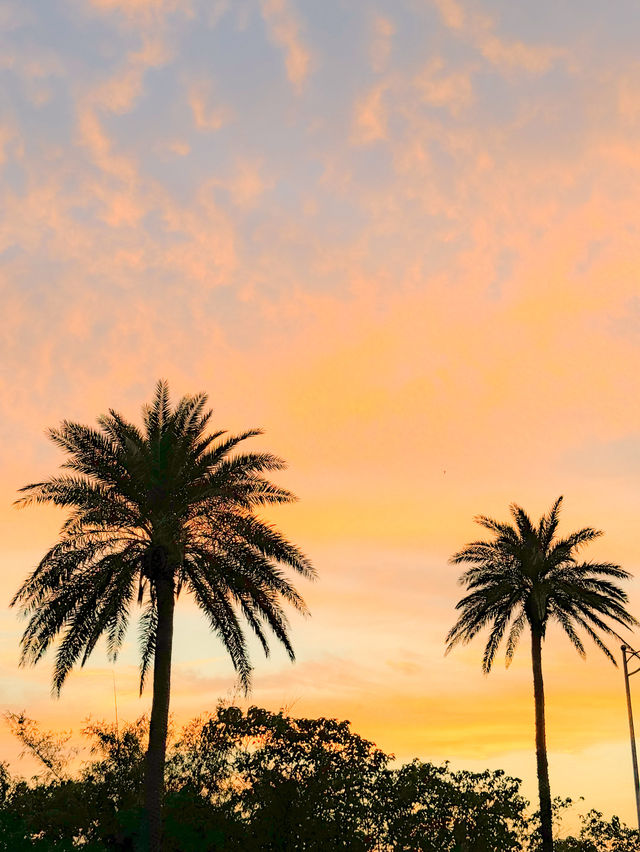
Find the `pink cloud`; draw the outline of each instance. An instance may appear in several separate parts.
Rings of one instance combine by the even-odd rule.
[[[357,101],[354,108],[352,140],[356,145],[365,145],[385,139],[387,134],[387,108],[384,100],[389,84],[385,82],[374,86]]]
[[[191,108],[196,128],[202,131],[216,131],[229,122],[233,113],[228,106],[216,102],[213,92],[213,87],[209,81],[204,81],[190,85],[189,92],[189,104]]]
[[[287,76],[296,91],[300,92],[310,70],[311,57],[309,51],[302,38],[299,20],[292,7],[290,0],[261,0],[262,13],[272,41],[284,51]]]
[[[143,78],[146,71],[150,69],[159,67],[167,63],[171,55],[166,45],[161,39],[145,39],[140,50],[132,51],[128,54],[123,64],[112,77],[107,79],[92,90],[87,99],[96,107],[118,114],[129,112],[141,95],[143,87]]]
[[[165,18],[172,13],[179,12],[190,17],[193,13],[191,0],[90,0],[90,6],[99,13],[112,15],[128,26],[147,27],[163,23]]]
[[[530,45],[518,40],[504,40],[495,33],[495,19],[491,16],[467,11],[457,0],[432,0],[446,26],[474,45],[489,62],[505,71],[520,69],[533,74],[543,73],[559,58],[565,56],[567,52],[554,46],[538,45]]]
[[[395,33],[395,25],[390,19],[378,14],[374,16],[372,24],[372,36],[370,48],[370,56],[372,69],[376,72],[379,73],[386,69],[391,53],[393,37]]]
[[[414,83],[422,99],[429,104],[446,107],[450,109],[452,113],[457,114],[471,102],[473,87],[471,73],[463,71],[448,72],[442,59],[434,57],[424,68],[416,78]]]

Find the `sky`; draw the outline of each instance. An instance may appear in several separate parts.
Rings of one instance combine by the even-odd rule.
[[[160,376],[168,380],[174,397],[207,391],[217,428],[266,430],[253,444],[280,454],[290,466],[278,479],[301,498],[269,517],[312,558],[318,582],[299,584],[313,615],[291,618],[297,661],[293,666],[276,647],[268,661],[256,650],[252,702],[302,715],[338,716],[402,761],[415,757],[469,768],[500,767],[524,779],[528,797],[536,797],[530,657],[525,639],[511,667],[482,675],[480,640],[444,658],[444,640],[462,592],[448,557],[477,535],[472,518],[480,513],[506,519],[512,500],[537,517],[564,494],[561,532],[592,525],[606,533],[587,553],[639,574],[640,374],[640,219],[640,19],[635,1],[543,0],[535,4],[446,0],[1,0],[0,6],[0,406],[0,710],[23,711],[49,728],[81,730],[85,718],[113,720],[115,681],[120,718],[135,718],[149,709],[150,692],[137,696],[137,640],[133,630],[115,667],[100,648],[83,670],[72,673],[59,699],[50,697],[51,659],[30,670],[17,668],[21,623],[7,602],[56,536],[63,517],[52,509],[15,510],[16,489],[55,472],[62,458],[44,432],[66,418],[90,424],[111,406],[135,421]],[[584,662],[553,628],[544,647],[552,792],[635,821],[623,676],[593,646]],[[237,696],[231,664],[188,600],[177,608],[172,703],[176,725]],[[0,751],[17,768],[18,746],[0,728]],[[640,582],[628,583],[631,610],[640,618]],[[632,685],[640,715],[640,675]]]

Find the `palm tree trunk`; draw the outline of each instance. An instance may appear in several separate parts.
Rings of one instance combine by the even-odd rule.
[[[534,688],[536,748],[537,769],[539,793],[542,845],[541,852],[553,852],[552,815],[551,798],[546,741],[544,687],[543,681],[541,653],[542,636],[539,630],[532,627],[531,631],[532,641],[532,661]]]
[[[174,587],[173,578],[165,575],[156,581],[158,617],[154,663],[153,694],[145,772],[145,800],[144,805],[146,842],[143,848],[148,848],[149,852],[160,852],[162,845],[162,804],[164,789],[164,772],[169,711],[174,606]]]

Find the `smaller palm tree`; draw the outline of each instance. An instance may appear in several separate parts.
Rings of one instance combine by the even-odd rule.
[[[514,524],[500,522],[484,516],[477,516],[474,520],[493,534],[493,540],[471,542],[449,560],[453,564],[466,563],[472,565],[458,580],[469,592],[455,607],[462,613],[446,638],[448,652],[459,643],[466,644],[485,628],[490,629],[481,666],[486,674],[490,671],[501,642],[506,637],[506,664],[510,664],[523,629],[530,629],[534,689],[536,750],[543,852],[553,852],[551,800],[546,743],[544,689],[542,671],[542,645],[549,622],[554,621],[560,625],[582,657],[586,655],[580,632],[588,635],[615,665],[615,660],[599,634],[618,635],[611,623],[628,627],[639,623],[626,609],[627,595],[614,581],[630,579],[631,575],[613,563],[578,562],[576,556],[580,548],[598,538],[603,532],[590,528],[584,528],[561,539],[556,537],[562,496],[535,526],[522,508],[514,504],[510,506]]]

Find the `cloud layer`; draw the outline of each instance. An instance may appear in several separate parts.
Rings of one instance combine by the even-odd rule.
[[[539,514],[561,493],[566,494],[565,528],[593,524],[608,533],[592,552],[639,570],[637,456],[640,437],[639,306],[640,76],[635,8],[627,1],[606,14],[599,3],[537,4],[536,11],[508,3],[404,2],[353,5],[274,0],[207,3],[199,0],[66,0],[48,5],[14,0],[0,6],[0,189],[0,288],[5,319],[1,344],[3,596],[6,601],[56,533],[58,514],[10,509],[17,487],[55,469],[59,458],[42,433],[65,416],[89,422],[111,405],[134,417],[160,375],[168,378],[176,395],[207,389],[222,427],[265,426],[264,444],[290,460],[284,479],[303,500],[274,518],[314,557],[322,579],[308,596],[314,618],[295,626],[300,663],[289,669],[280,658],[257,665],[255,701],[297,704],[301,711],[345,716],[392,752],[466,760],[509,760],[516,773],[531,743],[531,714],[526,647],[512,671],[481,678],[479,646],[444,660],[441,647],[459,591],[446,557],[475,534],[471,519],[478,511],[502,517],[513,499]],[[560,777],[593,772],[600,742],[623,743],[626,733],[619,674],[590,656],[585,670],[556,635],[548,640],[550,742]],[[48,700],[48,671],[16,672],[19,625],[9,612],[0,618],[2,694],[7,705],[56,722],[70,717],[87,683],[96,697],[92,712],[109,714],[113,682],[99,655],[57,704]],[[193,655],[209,639],[204,625],[178,639],[175,713],[193,715],[232,687],[232,675],[213,639],[207,660]],[[135,715],[135,641],[118,671],[129,715]],[[629,780],[623,771],[607,780],[628,819],[633,814]],[[604,807],[605,789],[564,789],[567,795],[587,794]],[[636,580],[629,589],[636,611],[640,598]]]

